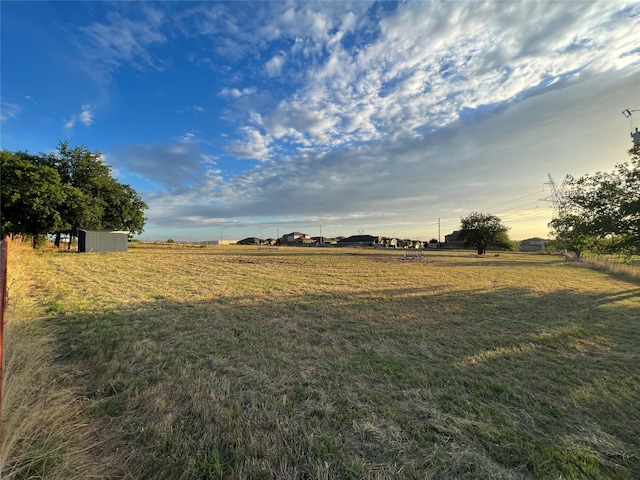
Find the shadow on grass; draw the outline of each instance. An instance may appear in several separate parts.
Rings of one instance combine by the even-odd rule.
[[[124,462],[134,478],[556,478],[640,478],[640,409],[640,374],[636,364],[640,350],[640,288],[586,295],[567,290],[544,294],[525,288],[475,289],[445,293],[438,289],[382,287],[375,291],[289,295],[285,299],[244,296],[192,302],[174,302],[159,298],[91,315],[63,315],[50,320],[56,329],[60,359],[73,365],[97,416],[109,417],[106,435],[122,448]]]

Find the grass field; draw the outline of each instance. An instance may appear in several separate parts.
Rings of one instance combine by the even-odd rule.
[[[2,459],[4,478],[259,479],[589,478],[640,479],[640,288],[639,281],[564,262],[561,256],[509,253],[479,257],[471,252],[427,252],[422,260],[402,258],[402,253],[378,250],[232,247],[174,248],[135,245],[125,254],[79,254],[31,251],[14,244],[10,254],[10,326],[7,353]]]

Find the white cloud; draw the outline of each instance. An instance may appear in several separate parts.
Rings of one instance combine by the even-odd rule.
[[[93,115],[91,111],[91,106],[89,105],[82,105],[82,110],[79,116],[79,121],[85,125],[85,126],[89,126],[92,124],[93,120]]]
[[[254,87],[249,87],[241,89],[235,88],[224,88],[220,91],[219,95],[222,97],[234,98],[235,99],[245,96],[254,95],[258,90]]]
[[[265,65],[265,69],[268,75],[272,77],[281,76],[283,66],[285,62],[285,57],[280,54],[272,57]]]
[[[93,122],[93,114],[91,111],[91,106],[87,104],[81,106],[80,113],[71,115],[69,119],[65,121],[64,128],[68,130],[73,129],[78,121],[86,126],[90,126]]]
[[[240,158],[250,159],[263,161],[268,159],[270,155],[270,146],[271,140],[269,135],[264,135],[256,128],[246,126],[240,128],[240,132],[242,139],[231,142],[227,147],[228,152]]]

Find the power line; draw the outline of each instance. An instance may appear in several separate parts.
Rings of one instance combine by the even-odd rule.
[[[500,214],[504,214],[517,209],[519,208],[523,208],[524,207],[532,204],[532,202],[527,202],[526,204],[522,204],[518,206],[512,208],[508,210],[496,212],[496,215]],[[537,204],[537,202],[535,202],[536,207],[534,208],[539,208]]]
[[[491,210],[498,207],[515,201],[535,195],[537,195],[542,192],[544,192],[544,189],[538,191],[518,197],[514,199],[489,207],[487,210]]]
[[[489,211],[500,206],[506,205],[513,202],[545,192],[544,187],[543,189],[517,197],[512,199],[492,206],[485,210]],[[496,215],[500,214],[501,215],[533,204],[533,202],[528,202],[514,207],[510,207],[509,209],[500,211],[496,213]],[[449,222],[440,222],[440,228],[454,228],[459,225],[459,221],[451,221]],[[511,223],[515,223],[527,220],[527,218],[513,221]],[[535,210],[540,208],[536,200],[535,205]],[[438,224],[438,221],[433,223]]]

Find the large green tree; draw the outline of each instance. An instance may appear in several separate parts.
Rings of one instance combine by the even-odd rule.
[[[484,213],[474,212],[461,219],[461,228],[459,238],[464,242],[464,246],[468,248],[475,248],[479,255],[486,253],[487,248],[492,247],[497,249],[508,250],[513,249],[513,244],[508,236],[508,228],[502,222],[500,218],[494,215]]]
[[[144,225],[146,220],[143,214],[144,210],[148,208],[147,205],[131,186],[114,182],[101,192],[105,204],[102,222],[103,228],[123,229],[133,233],[142,233]]]
[[[59,228],[61,223],[60,208],[65,200],[66,193],[58,173],[54,168],[33,164],[26,155],[17,155],[3,149],[0,153],[1,163],[1,223],[3,234],[20,234],[32,236],[34,249],[37,245],[37,239],[39,235],[47,233]]]
[[[56,152],[38,157],[41,163],[55,168],[59,173],[63,182],[72,190],[62,212],[63,228],[57,232],[56,239],[57,244],[61,233],[77,236],[78,228],[104,228],[128,230],[132,234],[142,234],[146,220],[143,211],[149,207],[131,186],[119,183],[111,174],[111,167],[105,163],[102,154],[97,151],[92,151],[85,146],[70,147],[68,142],[60,142]]]
[[[53,195],[48,203],[55,214],[55,221],[51,221],[51,216],[40,210],[38,221],[47,226],[40,233],[56,233],[56,245],[60,244],[61,234],[65,233],[75,237],[79,228],[99,229],[104,228],[127,230],[133,234],[142,234],[145,223],[144,210],[148,208],[146,204],[132,187],[118,182],[111,174],[111,167],[106,164],[101,153],[92,151],[84,146],[70,147],[68,142],[61,142],[56,151],[48,154],[33,155],[27,152],[12,152],[4,151],[3,155],[12,161],[7,170],[7,181],[12,181],[15,186],[12,196],[24,197],[39,184],[30,185],[24,182],[18,185],[16,178],[27,178],[37,172],[41,175],[55,175],[56,179],[51,181],[51,188],[59,191],[59,195]],[[34,218],[33,208],[26,204],[19,204],[15,202],[9,205],[9,215],[14,216],[26,215],[29,211],[29,218]],[[17,224],[15,220],[3,221],[3,228],[14,233],[33,233],[25,230],[24,220]],[[5,189],[5,173],[3,168],[2,176],[3,184],[3,208]]]
[[[631,151],[631,159],[624,163],[618,164],[612,172],[600,172],[578,178],[569,177],[566,182],[566,189],[561,208],[549,225],[551,232],[559,246],[575,253],[578,257],[585,251],[604,251],[631,254],[640,254],[640,158],[637,152]]]
[[[598,240],[593,234],[591,229],[582,216],[575,214],[564,213],[550,221],[550,225],[555,247],[575,253],[578,258],[581,258],[583,252],[597,249]]]

